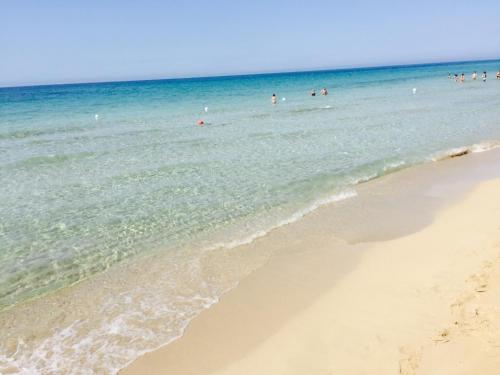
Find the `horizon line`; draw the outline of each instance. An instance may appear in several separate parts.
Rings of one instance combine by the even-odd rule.
[[[9,86],[0,86],[0,89],[27,88],[32,87],[66,86],[75,85],[91,85],[98,84],[121,83],[143,82],[162,81],[198,80],[209,79],[247,77],[301,73],[337,72],[356,70],[387,69],[392,68],[399,68],[423,66],[449,65],[478,62],[489,62],[500,61],[500,57],[494,58],[467,60],[460,60],[436,62],[415,63],[388,65],[384,64],[380,65],[354,66],[348,67],[324,68],[297,70],[274,71],[250,73],[232,74],[233,73],[202,76],[191,76],[181,77],[159,78],[129,79],[124,79],[96,81],[83,81],[55,83],[33,84],[24,84]]]

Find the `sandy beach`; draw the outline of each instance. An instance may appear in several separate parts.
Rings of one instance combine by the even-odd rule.
[[[2,23],[0,82],[0,375],[402,375],[500,375],[500,44],[490,36],[499,35],[498,0],[467,2],[398,2],[182,1],[112,1],[4,2],[0,15]]]
[[[173,343],[143,356],[121,371],[120,375],[141,374],[458,374],[498,374],[500,366],[500,206],[499,151],[488,152],[415,167],[360,186],[356,200],[342,202],[319,209],[298,222],[275,231],[247,246],[249,250],[272,246],[275,254],[268,263],[243,280],[238,287],[223,296],[220,302],[193,320],[182,337]]]

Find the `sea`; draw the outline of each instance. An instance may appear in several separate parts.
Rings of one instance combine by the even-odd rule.
[[[500,80],[495,80],[500,61],[475,61],[456,63],[201,78],[0,88],[0,373],[39,374],[114,374],[143,353],[167,344],[182,335],[190,320],[219,300],[220,296],[265,262],[269,254],[238,253],[240,245],[251,243],[274,229],[295,222],[317,208],[344,199],[356,199],[357,184],[418,164],[437,161],[454,153],[485,151],[500,145]],[[464,84],[453,80],[454,73],[467,75]],[[471,80],[472,71],[478,71],[479,80]],[[484,70],[489,75],[486,83],[480,78]],[[270,103],[272,94],[277,95],[277,104]],[[319,91],[328,88],[327,97]]]

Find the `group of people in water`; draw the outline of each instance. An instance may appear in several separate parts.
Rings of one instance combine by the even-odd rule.
[[[453,79],[457,82],[463,83],[466,80],[465,73],[463,73],[459,76],[456,72],[453,76]],[[271,99],[271,103],[274,105],[278,103],[278,98],[273,92]],[[326,88],[322,88],[320,92],[321,96],[328,96],[328,91]],[[471,79],[474,81],[478,79],[478,75],[476,71],[474,71],[471,76]],[[482,81],[485,82],[487,81],[487,73],[485,70],[481,76]],[[315,89],[310,90],[310,96],[314,97],[317,95]],[[206,123],[202,120],[198,120],[198,125],[202,126]],[[500,81],[500,69],[496,75],[496,79]],[[452,74],[448,72],[448,79],[451,80],[452,78]],[[416,90],[417,89],[413,89],[415,94]],[[285,98],[282,99],[285,100]]]
[[[277,104],[278,102],[278,100],[276,94],[273,93],[271,99],[272,104]],[[326,96],[329,94],[327,88],[323,88],[319,91],[322,96]],[[310,92],[310,96],[314,97],[316,96],[316,92],[313,88]],[[283,100],[285,100],[284,98]]]
[[[326,88],[322,88],[320,92],[321,95],[323,96],[327,96],[328,94],[328,90]],[[315,95],[316,97],[316,93],[315,89],[312,89],[310,93],[310,95],[314,97]]]
[[[462,83],[465,82],[466,78],[464,73],[463,72],[459,78],[459,75],[455,73],[453,76],[454,81]],[[485,82],[487,81],[487,73],[488,72],[484,71],[481,77],[482,81]],[[478,75],[476,71],[475,70],[472,74],[471,78],[472,80],[476,80],[478,79]],[[499,70],[496,75],[496,79],[500,81],[500,70]],[[451,73],[448,73],[448,79],[451,80],[452,78]]]
[[[448,79],[450,80],[453,78],[456,82],[464,83],[466,79],[465,73],[462,73],[459,77],[459,75],[455,73],[452,77],[452,73],[448,73]],[[278,100],[276,94],[272,94],[271,100],[272,104],[277,104]],[[471,76],[472,81],[478,80],[478,75],[477,71],[474,71]],[[328,91],[326,88],[322,88],[320,92],[321,96],[326,96],[328,95]],[[488,72],[484,71],[481,76],[482,81],[485,82],[487,81],[487,73]],[[314,97],[317,95],[315,89],[310,90],[310,96]],[[500,81],[500,69],[496,74],[496,79]]]

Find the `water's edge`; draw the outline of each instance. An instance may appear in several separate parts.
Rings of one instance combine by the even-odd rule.
[[[420,163],[411,164],[407,164],[403,162],[390,165],[384,168],[382,173],[369,176],[359,180],[352,186],[352,190],[348,190],[342,193],[333,195],[325,199],[319,199],[309,206],[297,212],[289,218],[282,220],[279,224],[264,231],[259,231],[250,236],[243,239],[236,240],[225,243],[218,243],[207,248],[206,251],[212,251],[223,248],[227,249],[231,249],[250,244],[256,240],[261,239],[282,227],[295,223],[316,210],[323,207],[333,205],[337,202],[352,198],[356,198],[357,194],[355,189],[356,185],[364,184],[400,171],[407,170],[430,163],[434,163],[473,154],[491,151],[500,147],[500,141],[485,141],[480,143],[464,146],[460,146],[434,153]],[[144,350],[122,367],[117,373],[131,365],[138,358],[148,353],[154,352],[165,347],[183,336],[191,321],[196,318],[199,314],[187,321],[180,334],[164,343],[152,349]],[[236,282],[234,286],[226,290],[218,296],[218,298],[208,305],[205,310],[218,303],[223,296],[238,286],[239,282]]]

